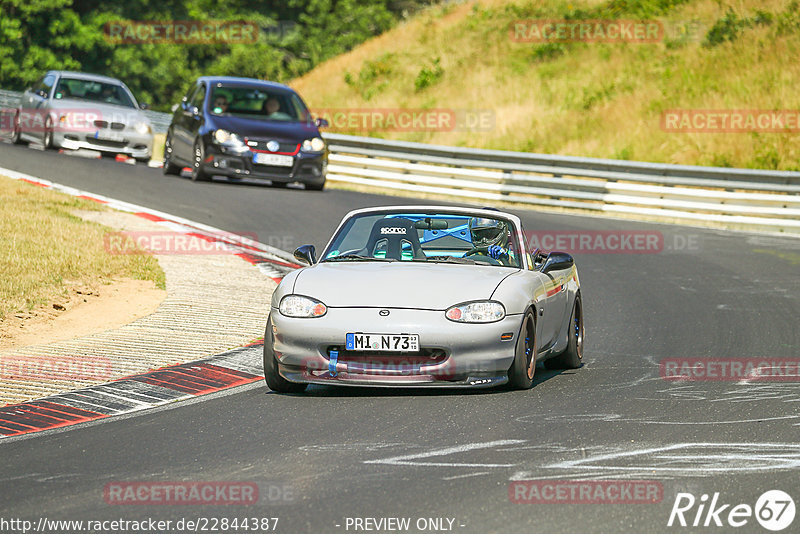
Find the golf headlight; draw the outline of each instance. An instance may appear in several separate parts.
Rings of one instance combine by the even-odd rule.
[[[324,150],[325,146],[325,142],[319,137],[314,138],[303,141],[302,147],[303,151],[312,152],[320,152]]]
[[[137,133],[141,134],[145,134],[152,133],[152,129],[149,123],[141,121],[134,123],[134,129]]]
[[[287,295],[280,301],[279,310],[281,314],[288,317],[305,318],[309,318],[320,317],[326,314],[327,308],[323,303],[305,296],[295,295]]]
[[[214,138],[217,143],[222,144],[241,144],[241,139],[235,134],[223,129],[217,129],[214,133]]]
[[[457,305],[450,308],[446,311],[446,317],[451,321],[467,323],[489,323],[499,321],[505,317],[505,309],[501,303],[493,301],[480,301]]]

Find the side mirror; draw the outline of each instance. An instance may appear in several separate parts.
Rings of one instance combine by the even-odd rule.
[[[574,260],[571,255],[563,252],[551,252],[547,257],[542,268],[542,273],[547,273],[552,271],[568,269],[574,265]]]
[[[329,127],[329,123],[327,119],[321,118],[316,118],[314,122],[318,128]]]
[[[298,247],[294,252],[294,258],[298,260],[299,262],[309,264],[307,265],[312,265],[316,263],[316,258],[315,249],[314,245],[305,244]]]
[[[150,107],[148,103],[140,103],[140,109],[145,110],[149,109],[149,107]]]
[[[44,90],[37,90],[35,94],[41,98],[44,99],[48,98],[47,97],[47,92]]]

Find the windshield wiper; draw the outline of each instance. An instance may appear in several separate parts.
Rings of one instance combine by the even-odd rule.
[[[441,256],[430,256],[425,260],[418,260],[421,261],[426,261],[440,263],[445,263],[468,264],[476,264],[477,262],[471,259],[448,256],[443,255]]]
[[[362,255],[354,253],[348,253],[343,255],[333,256],[325,259],[323,262],[338,261],[374,261],[389,262],[398,261],[393,259],[387,258],[381,258],[369,256]]]

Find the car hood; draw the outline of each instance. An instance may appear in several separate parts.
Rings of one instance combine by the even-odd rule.
[[[147,118],[140,110],[133,108],[104,103],[73,99],[66,99],[62,100],[53,100],[49,106],[54,112],[63,111],[88,117],[91,114],[96,114],[98,119],[104,120],[110,122],[119,122],[130,125],[136,122],[150,122]]]
[[[209,116],[213,128],[227,130],[243,137],[258,138],[273,138],[300,142],[320,135],[317,127],[313,123],[272,121],[230,116]]]
[[[343,262],[339,263],[321,263],[298,272],[293,292],[320,300],[329,307],[365,307],[412,308],[444,310],[456,304],[468,301],[488,299],[502,280],[519,270],[494,266],[398,262]]]

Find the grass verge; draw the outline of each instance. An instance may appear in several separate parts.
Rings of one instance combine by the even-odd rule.
[[[46,304],[53,298],[66,295],[69,287],[78,285],[92,287],[110,283],[117,278],[128,278],[153,281],[158,288],[165,289],[165,276],[154,257],[145,254],[109,255],[104,248],[104,234],[109,230],[101,225],[83,220],[71,213],[76,210],[101,210],[108,209],[93,202],[70,196],[23,182],[0,177],[0,322],[9,314],[28,311]]]

